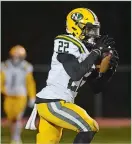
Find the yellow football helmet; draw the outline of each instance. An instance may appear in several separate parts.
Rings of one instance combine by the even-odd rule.
[[[20,45],[15,45],[17,46],[14,46],[10,49],[9,54],[11,57],[16,57],[25,58],[26,56],[26,51],[24,47]]]
[[[67,33],[74,35],[74,36],[80,40],[82,40],[87,37],[97,37],[99,36],[100,24],[97,17],[90,9],[84,8],[77,8],[73,10],[67,15],[66,22],[66,29]]]
[[[15,65],[21,64],[19,63],[22,62],[26,57],[26,51],[24,47],[20,45],[15,45],[17,46],[13,46],[10,50],[9,53],[11,60],[11,62]]]

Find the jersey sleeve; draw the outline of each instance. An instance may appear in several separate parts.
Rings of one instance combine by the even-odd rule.
[[[36,93],[36,85],[35,80],[33,74],[33,65],[26,61],[25,61],[26,75],[26,86],[29,98],[31,99],[35,99]]]
[[[80,42],[78,42],[74,39],[68,36],[64,35],[60,35],[56,37],[54,41],[54,52],[59,53],[64,53],[73,55],[77,58],[79,58],[80,54],[81,52],[82,54],[82,46],[78,43]]]
[[[1,62],[0,76],[1,86],[1,93],[4,95],[6,95],[5,82],[6,77],[5,74],[4,69],[5,71],[6,66],[5,62]]]
[[[93,53],[92,51],[89,55],[83,62],[79,63],[77,59],[78,58],[76,58],[72,55],[62,54],[58,54],[57,58],[59,62],[61,62],[62,63],[64,68],[67,73],[71,78],[72,80],[76,81],[80,80],[83,76],[92,71],[93,69],[92,67],[95,62],[98,58],[98,54],[97,53],[93,51]]]

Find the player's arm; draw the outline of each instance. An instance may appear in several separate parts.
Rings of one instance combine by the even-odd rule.
[[[36,97],[36,85],[33,75],[33,68],[34,67],[30,66],[29,71],[26,76],[26,85],[29,98],[29,106],[33,107],[30,105],[33,105],[34,102]]]
[[[2,62],[1,65],[0,75],[1,85],[1,92],[4,96],[8,95],[6,93],[5,83],[6,79],[5,70],[5,62]]]
[[[36,88],[35,79],[34,81],[33,72],[32,74],[31,72],[27,74],[26,77],[26,82],[28,93],[28,95],[30,99],[34,99],[36,95]]]
[[[99,58],[99,54],[97,52],[93,51],[89,54],[89,55],[83,62],[79,63],[77,58],[74,56],[70,54],[61,54],[63,53],[58,54],[57,58],[59,62],[61,62],[62,63],[64,68],[68,74],[71,78],[72,80],[77,81],[81,79],[86,73],[91,71],[93,64],[95,64],[96,60]]]
[[[75,53],[80,48],[79,45],[75,48],[76,43],[71,40],[67,47],[61,45],[61,51],[58,50],[58,46],[60,49],[60,45],[59,44],[60,40],[63,44],[63,42],[60,38],[59,42],[57,40],[55,43],[55,52],[57,52],[58,53],[57,58],[60,63],[62,63],[65,70],[71,78],[73,81],[77,81],[81,79],[84,75],[92,70],[92,66],[98,61],[98,58],[100,58],[104,52],[107,52],[111,50],[111,48],[106,47],[105,43],[112,42],[107,37],[103,37],[99,39],[97,44],[96,45],[95,49],[92,51],[91,52],[88,56],[83,62],[79,63],[77,57]],[[65,53],[65,48],[67,51],[67,53]],[[71,42],[75,44],[74,45],[72,44],[71,43]],[[69,40],[65,42],[67,43]],[[69,51],[73,50],[72,51],[72,52]],[[74,54],[73,52],[74,50]],[[77,41],[76,42],[77,44]]]
[[[94,93],[96,94],[103,91],[103,90],[107,85],[108,83],[111,79],[116,71],[118,65],[119,59],[117,51],[113,51],[115,52],[112,57],[110,63],[110,69],[106,70],[108,71],[104,73],[99,77],[99,74],[96,68],[88,78],[87,81],[92,89],[93,89]]]
[[[1,78],[0,76],[1,80],[1,93],[4,95],[6,95],[5,84],[5,75],[3,71],[1,71]]]
[[[96,94],[103,91],[103,89],[107,86],[108,82],[112,77],[115,72],[115,71],[111,69],[112,70],[109,69],[104,75],[103,73],[101,77],[96,76],[98,75],[98,72],[95,70],[93,71],[91,75],[87,78],[87,82],[92,89],[95,94]]]

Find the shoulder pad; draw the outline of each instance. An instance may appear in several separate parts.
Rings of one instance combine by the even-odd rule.
[[[75,56],[77,59],[80,55],[80,54],[84,52],[83,47],[77,40],[72,37],[71,37],[68,35],[60,35],[56,37],[54,43],[54,51],[57,53],[64,53],[71,54]]]
[[[27,61],[24,61],[24,68],[26,71],[27,72],[33,72],[33,65]]]
[[[80,53],[84,53],[85,52],[83,47],[80,42],[78,42],[75,38],[70,36],[71,35],[62,34],[64,35],[58,35],[55,39],[55,40],[58,39],[63,41],[63,40],[68,42],[71,43],[78,48]]]
[[[8,66],[8,65],[7,61],[3,62],[5,61],[1,62],[1,71],[7,68]]]

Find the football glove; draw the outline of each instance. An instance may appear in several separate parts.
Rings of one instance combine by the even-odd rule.
[[[99,53],[101,57],[103,54],[103,53],[108,52],[112,51],[110,50],[115,50],[115,48],[113,46],[115,43],[113,39],[114,38],[109,38],[107,34],[106,36],[102,36],[99,38],[94,46],[94,50],[92,51],[95,51]]]
[[[110,68],[116,69],[118,65],[119,61],[119,56],[117,51],[115,50],[114,50],[110,60]]]

